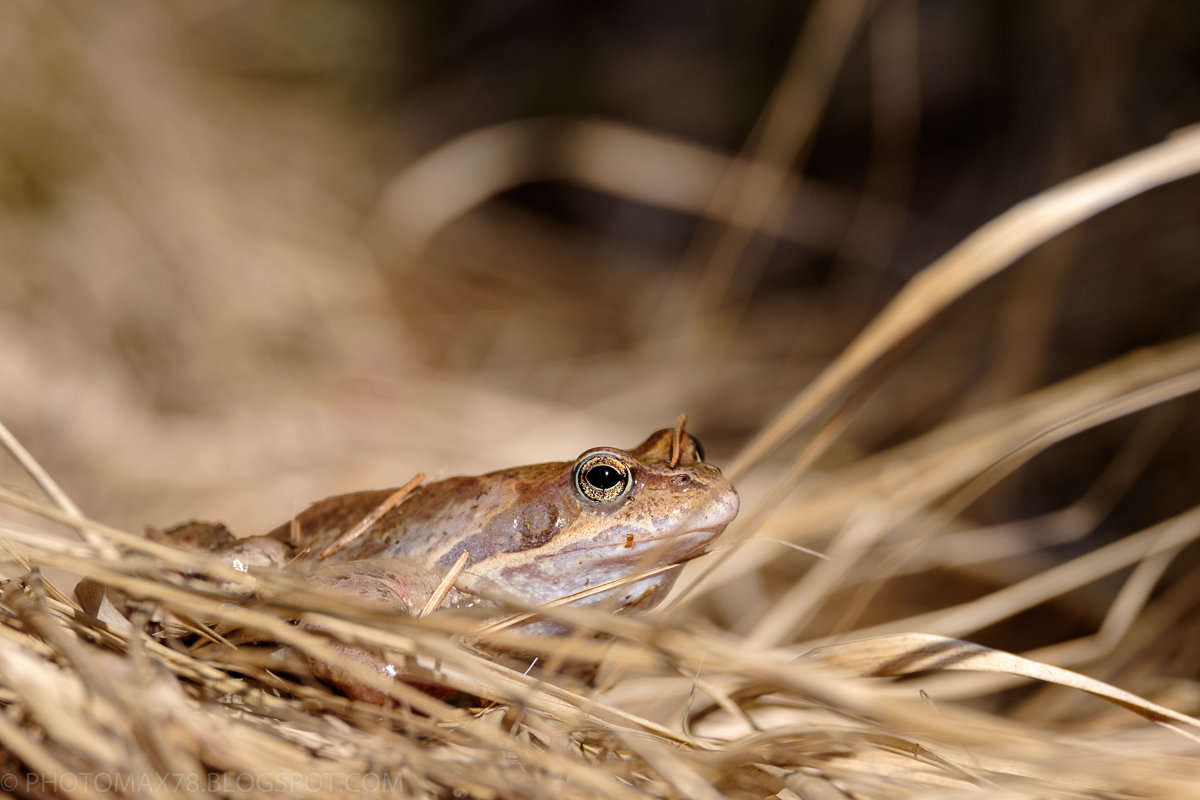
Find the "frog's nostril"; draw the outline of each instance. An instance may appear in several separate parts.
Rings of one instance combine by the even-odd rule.
[[[680,474],[672,477],[672,484],[677,487],[683,486],[691,482],[691,476],[687,474]]]

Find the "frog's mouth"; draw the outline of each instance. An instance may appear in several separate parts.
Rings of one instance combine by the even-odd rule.
[[[732,502],[716,504],[702,511],[694,512],[687,517],[653,526],[617,526],[604,546],[615,546],[620,549],[613,557],[627,564],[632,559],[641,559],[646,566],[671,562],[682,563],[700,555],[710,543],[720,536],[737,515],[740,506],[735,494]],[[665,532],[655,528],[671,528]]]
[[[593,546],[590,553],[592,561],[587,570],[597,579],[592,584],[614,583],[614,587],[606,594],[610,596],[639,584],[650,588],[661,589],[665,595],[686,563],[704,554],[709,544],[724,528],[718,527],[674,532],[663,535],[651,536],[642,531],[642,537],[627,544],[619,542]],[[630,602],[636,603],[636,596]]]
[[[620,612],[653,608],[667,595],[687,562],[703,554],[736,515],[738,506],[736,498],[729,502],[720,502],[686,516],[649,518],[641,517],[631,523],[610,525],[603,534],[557,542],[553,539],[538,548],[497,555],[476,565],[475,578],[533,602],[562,602],[602,608]]]
[[[633,578],[661,567],[680,566],[706,552],[708,545],[720,535],[737,514],[737,502],[732,502],[695,514],[691,518],[672,522],[673,529],[662,533],[652,523],[613,525],[602,539],[574,543],[557,551],[547,550],[534,558],[546,568],[558,570],[583,570],[604,582],[623,577]],[[556,560],[560,565],[552,566]]]
[[[646,568],[669,563],[680,565],[702,554],[706,546],[724,530],[724,525],[675,531],[664,534],[653,533],[637,526],[618,526],[611,531],[611,538],[602,542],[578,543],[571,547],[538,555],[538,559],[546,561],[563,558],[579,558],[590,564],[590,568],[618,568],[622,573],[631,574],[641,571],[630,566],[640,564]]]
[[[714,540],[724,529],[724,525],[675,531],[665,534],[644,534],[640,537],[634,536],[632,541],[627,538],[622,548],[625,555],[622,560],[626,560],[629,556],[651,560],[655,563],[677,562],[681,564],[702,554],[708,544]]]

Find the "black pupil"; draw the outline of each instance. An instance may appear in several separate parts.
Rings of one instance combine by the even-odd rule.
[[[607,490],[617,486],[621,483],[623,479],[621,473],[613,467],[606,465],[598,465],[587,470],[585,477],[589,485],[600,490]]]

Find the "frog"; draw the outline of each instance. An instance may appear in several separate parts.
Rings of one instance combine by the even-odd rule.
[[[607,446],[589,448],[573,460],[514,467],[475,476],[456,476],[421,485],[355,492],[322,499],[265,534],[239,539],[218,523],[190,521],[164,530],[149,529],[151,538],[185,548],[213,552],[239,570],[275,568],[304,573],[304,580],[409,615],[428,613],[431,597],[436,608],[503,605],[505,597],[527,607],[577,597],[570,602],[625,613],[653,609],[666,597],[687,561],[701,555],[739,513],[739,494],[719,469],[706,461],[700,441],[684,430],[685,416],[674,427],[657,430],[631,450]],[[316,664],[318,674],[352,697],[382,703],[380,694]],[[569,629],[554,620],[533,618],[521,630],[536,633],[564,633]]]

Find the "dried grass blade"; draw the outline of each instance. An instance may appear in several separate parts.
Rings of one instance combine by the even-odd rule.
[[[736,481],[799,428],[810,421],[815,412],[834,399],[878,359],[923,326],[962,295],[1047,240],[1107,208],[1157,186],[1200,172],[1200,129],[1189,129],[1166,141],[1094,169],[1024,201],[983,226],[917,275],[846,349],[816,379],[751,440],[726,472]]]
[[[808,655],[840,668],[868,677],[894,677],[928,671],[957,670],[1001,672],[1077,689],[1109,701],[1160,724],[1170,722],[1190,727],[1195,733],[1168,726],[1200,743],[1200,720],[1154,703],[1139,696],[1076,672],[1035,661],[1007,652],[960,640],[931,634],[904,633],[823,646],[810,650]]]

